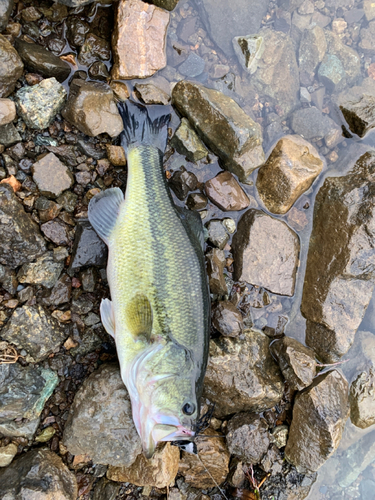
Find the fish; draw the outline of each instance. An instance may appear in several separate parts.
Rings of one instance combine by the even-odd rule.
[[[141,440],[144,454],[150,459],[160,441],[194,441],[208,356],[210,321],[210,295],[204,257],[204,236],[201,218],[198,213],[176,206],[167,183],[163,165],[163,158],[167,144],[171,107],[157,105],[145,106],[129,100],[117,104],[125,126],[119,140],[126,153],[128,170],[125,196],[118,187],[108,189],[91,198],[88,209],[88,218],[97,233],[108,246],[107,276],[111,299],[103,298],[100,308],[101,318],[104,328],[114,338],[120,366],[121,376],[131,399],[133,421]]]

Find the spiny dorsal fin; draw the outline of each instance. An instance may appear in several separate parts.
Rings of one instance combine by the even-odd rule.
[[[107,245],[111,233],[116,223],[117,217],[119,213],[121,204],[124,200],[124,196],[121,190],[117,188],[112,188],[95,195],[90,201],[88,209],[88,217],[90,222],[98,234]]]
[[[115,324],[113,311],[112,302],[108,299],[102,299],[100,307],[100,311],[101,319],[103,325],[108,334],[110,334],[114,339],[115,337]]]
[[[144,335],[148,339],[150,339],[152,328],[152,312],[151,305],[148,299],[145,295],[141,294],[136,294],[131,300],[128,304],[126,310],[126,318],[128,329],[135,339],[141,335]]]

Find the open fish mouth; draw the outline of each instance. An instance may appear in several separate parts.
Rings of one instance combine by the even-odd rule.
[[[176,425],[156,424],[153,428],[149,436],[145,436],[147,442],[143,441],[143,451],[147,458],[151,458],[159,442],[182,440],[191,440],[195,435],[194,431],[185,427],[181,425],[175,426]]]

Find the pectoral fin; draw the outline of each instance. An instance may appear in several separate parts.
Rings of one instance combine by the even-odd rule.
[[[128,329],[135,339],[140,336],[143,335],[149,340],[151,336],[152,326],[152,312],[151,305],[147,297],[142,294],[136,294],[131,300],[127,306],[126,313],[126,320]]]
[[[108,299],[103,299],[101,302],[100,309],[100,313],[102,322],[104,327],[108,334],[110,334],[114,339],[115,337],[115,324],[113,311],[112,302]]]
[[[94,196],[90,201],[88,209],[88,217],[90,222],[99,236],[101,237],[106,244],[108,244],[109,239],[116,222],[120,209],[121,204],[124,200],[124,196],[121,190],[117,187],[108,189]]]

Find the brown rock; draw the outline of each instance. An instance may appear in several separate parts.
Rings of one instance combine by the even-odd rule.
[[[163,488],[173,483],[178,471],[180,453],[179,448],[168,443],[164,446],[158,448],[151,459],[148,459],[141,453],[130,467],[118,467],[110,466],[107,473],[107,478],[113,481],[124,482],[129,482],[138,486],[149,486],[159,488]]]
[[[209,428],[204,431],[202,437],[198,436],[195,441],[200,460],[194,455],[183,451],[179,466],[179,472],[185,479],[186,483],[196,488],[201,488],[205,489],[214,487],[216,485],[210,476],[212,476],[218,485],[222,484],[228,475],[229,469],[230,454],[226,446],[224,438],[219,438],[220,434]],[[201,460],[210,474],[208,474],[200,461]],[[204,436],[212,437],[207,439]]]
[[[170,15],[162,9],[138,0],[120,0],[117,9],[115,27],[112,39],[112,43],[114,63],[111,74],[113,79],[147,78],[166,66],[166,33]]]
[[[209,284],[211,293],[222,296],[228,293],[224,277],[224,269],[226,262],[225,255],[224,251],[215,248],[206,254],[207,262],[207,271],[209,279]]]
[[[124,101],[129,98],[130,94],[128,89],[125,83],[111,80],[113,81],[110,82],[110,86],[112,90],[115,95],[120,101]]]
[[[112,165],[117,166],[125,166],[126,164],[126,156],[123,148],[124,147],[107,144],[106,146],[107,152],[107,156]]]
[[[317,471],[323,464],[337,449],[341,439],[344,426],[349,414],[348,397],[348,384],[344,376],[338,370],[334,370],[317,377],[309,388],[297,395],[293,410],[293,418],[285,451],[286,458],[300,471]]]
[[[5,125],[11,122],[15,119],[16,115],[16,108],[14,103],[11,99],[0,98],[0,126]]]
[[[266,163],[259,170],[256,184],[259,195],[266,207],[271,212],[277,214],[283,214],[287,212],[298,198],[308,189],[322,170],[323,164],[316,149],[306,141],[298,136],[286,136],[279,140],[269,157]]]
[[[36,183],[41,194],[49,197],[56,198],[64,191],[70,188],[73,183],[73,177],[69,170],[53,153],[49,153],[35,163],[32,168],[34,182]]]
[[[350,404],[350,415],[352,423],[358,427],[364,429],[374,424],[375,422],[375,371],[373,366],[365,371],[361,372],[352,383],[350,389],[350,394],[349,398]]]
[[[234,281],[244,281],[250,284],[260,286],[265,288],[273,293],[290,296],[294,295],[294,290],[300,245],[298,236],[285,223],[270,216],[259,210],[250,209],[240,219],[236,233],[233,238],[232,245],[234,261]]]
[[[246,463],[254,464],[259,463],[269,447],[270,441],[267,422],[258,416],[250,413],[238,413],[229,422],[226,438],[230,454]]]
[[[22,61],[17,52],[14,48],[4,36],[0,34],[0,97],[6,97],[12,93],[15,87],[17,81],[22,75],[24,66]]]
[[[170,96],[163,91],[152,84],[138,84],[140,83],[134,85],[135,93],[137,96],[143,103],[148,104],[156,104],[167,105],[170,100]]]
[[[222,172],[212,179],[205,182],[205,191],[209,199],[223,211],[239,211],[248,207],[250,203],[250,200],[233,175],[229,172]]]
[[[221,301],[213,308],[212,317],[212,321],[213,325],[222,335],[232,337],[237,337],[241,333],[243,329],[243,317],[239,310],[234,306],[232,302],[228,301]]]

